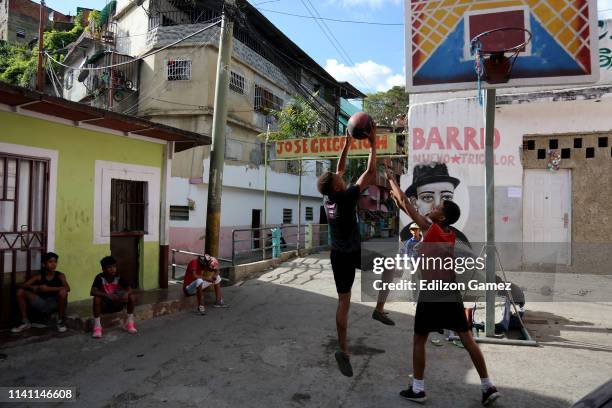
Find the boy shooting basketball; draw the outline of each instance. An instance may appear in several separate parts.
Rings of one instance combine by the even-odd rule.
[[[354,185],[347,186],[342,178],[346,168],[346,158],[353,138],[347,134],[335,173],[329,171],[320,176],[317,183],[317,187],[320,193],[325,196],[325,208],[331,233],[331,251],[330,258],[339,300],[336,315],[337,332],[340,349],[335,354],[340,370],[345,376],[351,377],[353,373],[348,351],[347,340],[348,315],[351,295],[351,291],[357,268],[361,269],[361,249],[360,234],[357,221],[357,203],[361,192],[367,188],[375,179],[376,173],[376,127],[373,123],[366,133],[371,146],[368,161],[368,167]]]
[[[487,406],[501,396],[489,378],[483,354],[473,338],[468,325],[462,300],[458,291],[420,291],[418,298],[415,319],[413,347],[413,371],[414,379],[411,387],[400,392],[400,396],[408,400],[421,403],[426,400],[424,380],[425,362],[425,347],[429,333],[446,329],[455,331],[466,348],[481,379],[482,395],[482,404]],[[456,237],[454,230],[449,227],[459,219],[461,209],[451,200],[444,200],[425,215],[421,215],[402,192],[392,173],[388,169],[387,176],[392,189],[392,195],[399,208],[409,215],[420,228],[424,235],[420,252],[426,257],[442,259],[453,256]],[[455,281],[455,271],[434,266],[433,268],[421,268],[422,279],[429,281],[438,280],[451,283]]]

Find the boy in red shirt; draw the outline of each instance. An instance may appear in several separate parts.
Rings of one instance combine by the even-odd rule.
[[[501,396],[489,378],[484,357],[469,329],[461,296],[458,291],[420,291],[418,298],[415,319],[413,347],[413,370],[414,379],[411,387],[400,392],[400,396],[411,401],[422,403],[426,400],[424,380],[425,362],[425,347],[429,333],[446,329],[456,331],[469,355],[481,379],[482,403],[486,407]],[[435,207],[425,216],[420,214],[401,190],[392,173],[387,170],[387,178],[391,186],[393,198],[397,205],[417,223],[424,235],[421,252],[425,258],[442,258],[453,257],[456,237],[450,226],[459,219],[460,209],[454,202],[446,200]],[[422,279],[429,281],[455,282],[455,273],[453,269],[436,268],[434,263],[434,268],[421,268]]]
[[[127,317],[124,329],[131,334],[136,334],[137,332],[134,321],[135,296],[126,280],[117,273],[117,261],[111,256],[106,256],[100,262],[103,272],[97,275],[92,284],[90,295],[93,296],[93,304],[94,326],[92,336],[94,338],[102,338],[102,328],[100,318],[101,313],[116,313],[121,311],[125,308],[127,311]]]
[[[221,278],[219,274],[219,263],[217,259],[208,255],[203,255],[191,261],[188,265],[184,278],[183,285],[183,289],[185,296],[191,296],[196,295],[198,303],[198,312],[203,315],[205,314],[205,308],[203,300],[203,291],[212,284],[214,286],[216,301],[213,307],[220,308],[228,307],[224,302],[221,292]]]

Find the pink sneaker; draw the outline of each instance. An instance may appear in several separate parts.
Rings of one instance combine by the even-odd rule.
[[[95,338],[101,338],[102,336],[102,327],[100,326],[95,326],[93,330],[92,337]]]
[[[137,330],[135,326],[134,322],[127,322],[126,326],[125,324],[125,329],[128,333],[132,334],[136,334],[137,332]]]

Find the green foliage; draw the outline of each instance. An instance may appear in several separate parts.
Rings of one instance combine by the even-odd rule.
[[[35,47],[31,50],[24,45],[16,44],[2,43],[0,46],[0,81],[24,87],[29,87],[33,78],[36,74],[38,54],[38,47]],[[67,31],[52,30],[44,33],[43,41],[44,49],[56,59],[62,60],[68,45],[77,40],[82,33],[84,29],[81,23],[82,16],[80,12],[75,18],[75,25],[71,30]]]
[[[401,118],[405,118],[408,110],[409,96],[406,92],[404,87],[396,86],[387,91],[368,94],[364,102],[364,109],[375,121],[379,125],[393,127],[396,120]]]
[[[278,131],[271,133],[270,140],[280,140],[298,138],[308,138],[316,135],[321,121],[318,113],[309,105],[307,100],[300,96],[296,96],[286,107],[279,111],[271,111],[278,121]]]
[[[24,46],[18,45],[12,45],[4,42],[0,47],[0,80],[9,83],[25,87],[30,86],[30,80],[35,73],[36,67],[36,54]]]

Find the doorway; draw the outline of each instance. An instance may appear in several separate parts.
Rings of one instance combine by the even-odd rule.
[[[252,217],[251,228],[253,229],[252,234],[252,249],[259,249],[261,246],[261,230],[257,229],[261,227],[261,216],[262,210],[256,209],[252,209]]]
[[[555,171],[540,169],[526,169],[524,175],[523,222],[523,239],[524,245],[523,258],[524,264],[554,264],[569,265],[571,260],[571,172],[568,168]]]
[[[143,237],[147,232],[147,192],[148,182],[116,179],[111,179],[111,218],[110,222],[111,230],[110,248],[111,254],[117,261],[118,273],[129,283],[132,288],[140,288],[140,247]]]
[[[50,160],[0,153],[0,327],[7,327],[17,315],[16,292],[17,286],[39,271],[41,267],[41,256],[47,250],[48,218],[49,170]]]

